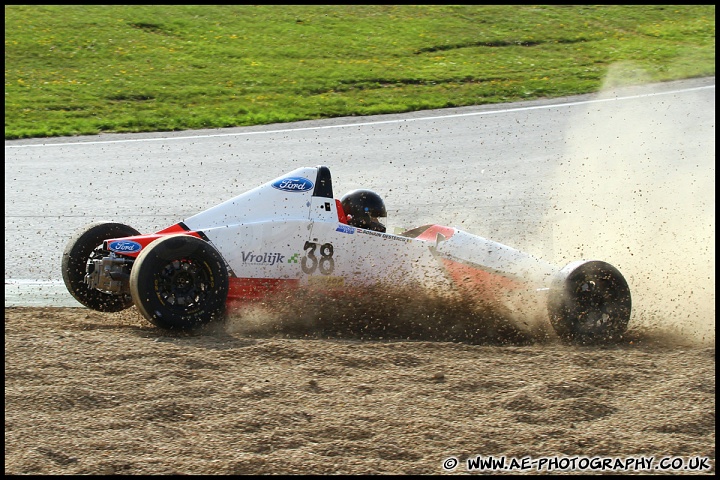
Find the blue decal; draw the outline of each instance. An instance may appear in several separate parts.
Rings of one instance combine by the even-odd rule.
[[[109,250],[117,252],[128,253],[134,253],[139,251],[142,249],[142,245],[136,242],[128,240],[117,240],[112,242],[108,246]]]
[[[276,181],[271,184],[271,186],[279,190],[293,192],[304,192],[312,189],[314,185],[312,181],[303,177],[288,177]]]
[[[350,226],[344,225],[339,225],[337,229],[335,230],[342,233],[353,234],[355,233],[355,228]]]

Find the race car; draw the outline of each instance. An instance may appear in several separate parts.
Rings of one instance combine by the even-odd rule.
[[[62,272],[65,285],[74,298],[90,309],[112,313],[135,306],[144,317],[160,329],[191,330],[222,321],[237,307],[289,290],[314,289],[340,293],[380,285],[406,285],[450,291],[481,302],[503,302],[510,298],[528,298],[541,308],[556,333],[563,339],[585,343],[622,337],[628,326],[631,310],[631,297],[627,281],[615,267],[601,260],[578,260],[561,268],[529,254],[454,227],[430,224],[393,234],[356,221],[334,195],[330,170],[323,165],[295,169],[237,196],[154,233],[142,234],[126,224],[111,222],[94,223],[78,231],[68,243],[62,255]]]

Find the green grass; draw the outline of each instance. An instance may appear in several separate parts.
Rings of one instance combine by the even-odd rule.
[[[553,97],[597,91],[612,71],[616,82],[629,84],[715,75],[715,5],[622,6],[468,6],[317,5],[305,6],[116,6],[5,5],[5,139],[124,132],[162,131],[251,125],[355,115],[368,115]]]

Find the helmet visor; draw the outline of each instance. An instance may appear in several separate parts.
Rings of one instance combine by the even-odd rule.
[[[384,226],[385,227],[387,227],[386,221],[387,219],[387,217],[378,217],[370,216],[370,218],[372,222],[376,222]]]
[[[373,230],[381,232],[386,232],[387,230],[386,221],[386,217],[379,217],[369,216],[370,221],[367,227]]]

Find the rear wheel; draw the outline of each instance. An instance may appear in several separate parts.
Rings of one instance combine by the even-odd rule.
[[[132,306],[132,297],[128,294],[116,294],[102,291],[89,287],[85,282],[85,275],[95,267],[92,260],[102,258],[109,255],[109,251],[103,249],[103,241],[107,239],[139,235],[138,231],[131,227],[123,224],[110,222],[97,222],[84,227],[75,233],[68,243],[63,253],[61,267],[63,279],[67,289],[75,299],[83,305],[94,310],[106,312],[115,312],[123,310]]]
[[[192,330],[223,319],[229,286],[228,271],[223,258],[211,244],[198,238],[187,235],[172,235],[156,240],[145,248],[135,261],[130,277],[130,289],[133,301],[144,317],[157,326],[165,329]]]

